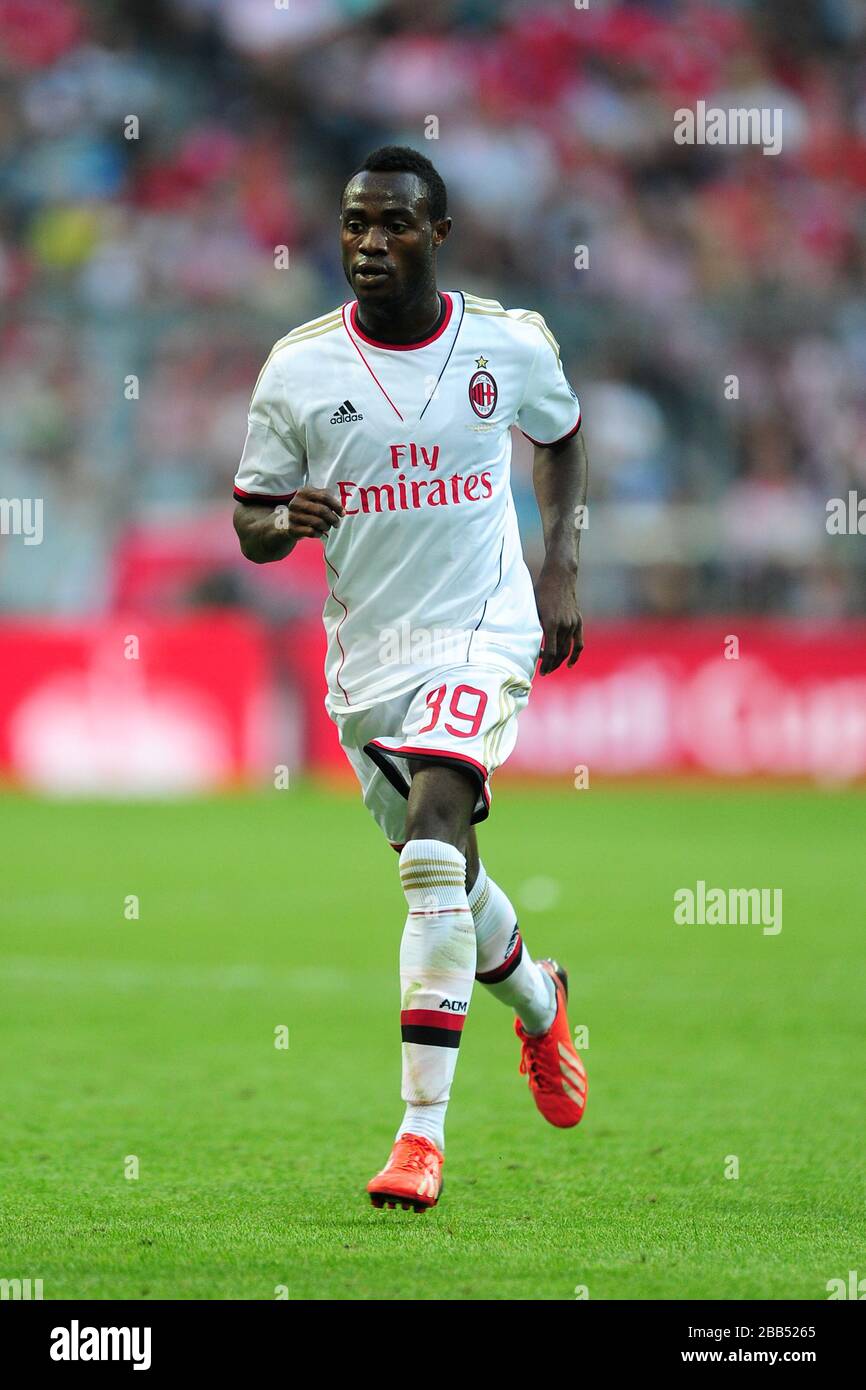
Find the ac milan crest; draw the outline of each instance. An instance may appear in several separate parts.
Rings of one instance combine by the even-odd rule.
[[[468,391],[470,403],[475,413],[480,417],[485,419],[490,417],[495,409],[498,396],[498,389],[494,378],[488,370],[476,370],[470,379]]]

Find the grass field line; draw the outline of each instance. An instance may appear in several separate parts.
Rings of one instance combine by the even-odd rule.
[[[133,991],[161,986],[182,989],[204,986],[225,990],[266,989],[280,988],[295,991],[326,993],[358,989],[359,973],[378,979],[378,972],[344,972],[328,967],[303,967],[281,971],[265,966],[241,963],[233,965],[215,966],[130,961],[86,960],[63,957],[13,956],[0,959],[0,977],[10,983],[54,984],[89,989],[100,987]]]

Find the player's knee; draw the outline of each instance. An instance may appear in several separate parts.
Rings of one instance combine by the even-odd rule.
[[[453,825],[446,814],[438,816],[432,812],[411,821],[407,819],[406,834],[406,844],[414,840],[437,840],[452,846],[465,856],[467,848],[467,838],[465,833],[461,834],[458,828]]]
[[[474,782],[462,769],[446,766],[419,765],[410,761],[412,781],[407,809],[407,838],[427,838],[440,839],[452,844],[465,854],[471,814],[474,805],[476,793]]]
[[[462,844],[465,840],[467,829],[461,825],[461,818],[452,798],[448,797],[447,790],[433,787],[428,789],[423,797],[413,798],[407,810],[406,839],[439,839],[455,845],[463,851]]]
[[[428,779],[422,795],[411,798],[407,809],[406,828],[406,841],[429,839],[441,841],[451,845],[465,855],[468,847],[469,825],[469,813],[456,803],[450,787],[438,779]]]

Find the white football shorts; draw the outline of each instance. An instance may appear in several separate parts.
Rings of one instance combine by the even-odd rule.
[[[487,818],[492,798],[490,777],[510,754],[516,744],[518,715],[528,701],[532,681],[501,666],[464,664],[431,674],[422,685],[388,700],[357,711],[334,711],[331,716],[338,728],[340,743],[361,784],[364,802],[393,847],[401,849],[405,840],[406,810],[410,784],[409,757],[464,766],[477,781],[478,794],[470,823],[477,823]]]

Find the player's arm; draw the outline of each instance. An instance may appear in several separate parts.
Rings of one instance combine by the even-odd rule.
[[[290,554],[299,540],[310,537],[324,537],[333,525],[339,525],[344,508],[333,495],[322,489],[302,486],[288,502],[272,506],[239,502],[234,509],[233,521],[243,555],[252,562],[259,564],[282,560]]]
[[[246,440],[235,480],[234,493],[237,504],[232,518],[243,555],[257,565],[285,559],[301,538],[324,537],[333,525],[338,525],[344,510],[339,501],[325,490],[309,486],[305,439],[292,410],[291,401],[302,391],[302,384],[286,370],[286,353],[278,344],[267,360],[257,380],[250,405]]]
[[[521,316],[540,331],[535,339],[535,348],[516,422],[534,446],[533,483],[542,522],[546,557],[534,589],[544,642],[539,674],[545,675],[558,668],[566,659],[569,667],[574,665],[583,649],[582,622],[576,595],[580,532],[578,508],[586,505],[588,465],[581,429],[581,412],[577,395],[564,374],[557,342],[539,314],[521,311]]]
[[[582,618],[577,605],[577,582],[581,528],[579,524],[587,500],[588,461],[582,433],[576,433],[558,443],[534,447],[533,484],[542,523],[546,555],[535,588],[536,602],[544,635],[544,648],[539,670],[542,675],[556,669],[567,658],[569,668],[575,664],[583,648]]]

